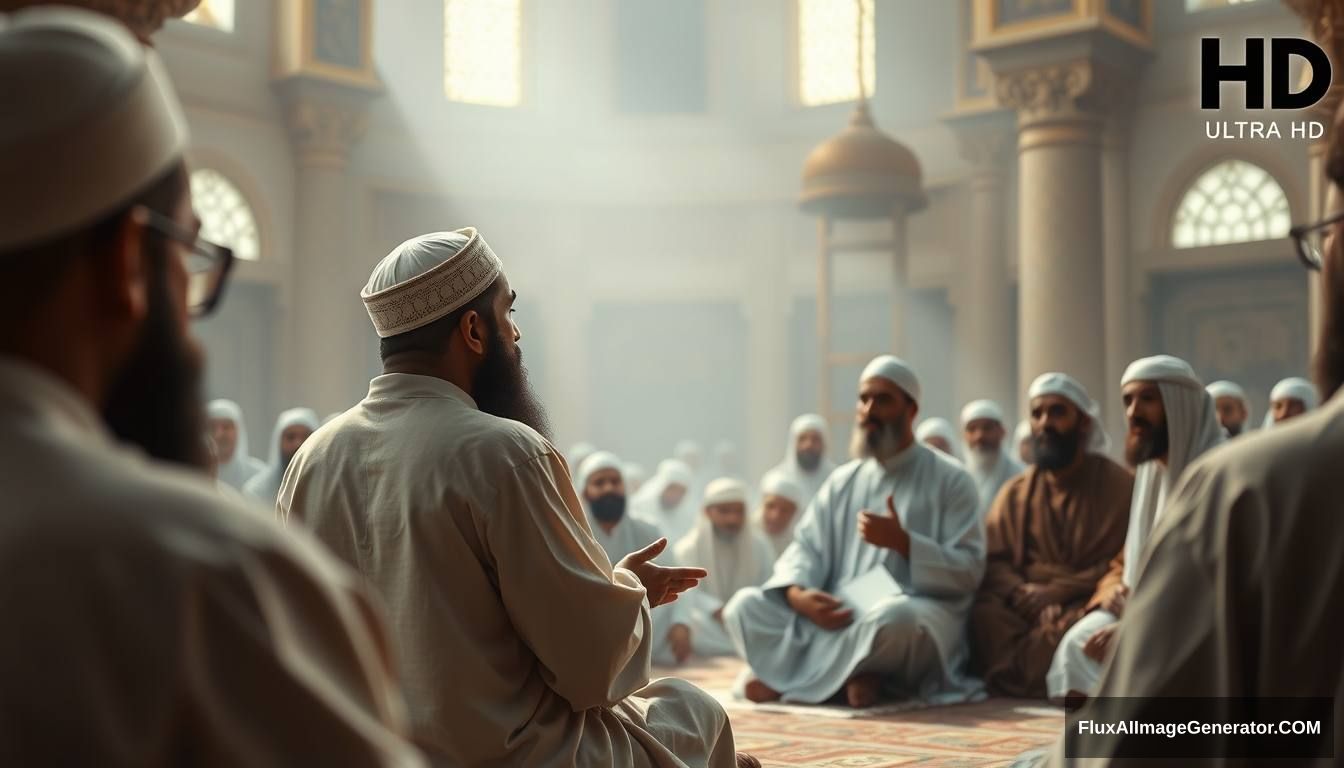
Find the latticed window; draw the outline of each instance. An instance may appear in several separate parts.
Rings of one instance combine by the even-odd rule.
[[[858,2],[854,0],[797,0],[799,83],[799,97],[802,105],[811,106],[856,100],[860,94],[856,70],[858,55]],[[874,15],[874,0],[860,0],[863,4],[863,79],[865,92],[869,97],[874,93],[876,85]]]
[[[206,26],[232,33],[234,27],[235,0],[201,0],[200,4],[182,19],[191,23]]]
[[[519,105],[521,97],[521,0],[444,0],[444,42],[445,94],[450,100],[481,105],[507,107]]]
[[[218,172],[207,168],[203,168],[191,172],[191,189],[194,208],[202,223],[201,236],[207,240],[232,248],[236,257],[249,260],[257,260],[260,256],[260,243],[255,218],[245,199],[235,185]]]
[[[1241,160],[1227,160],[1207,170],[1192,184],[1179,203],[1173,223],[1172,242],[1175,247],[1184,248],[1273,239],[1286,236],[1291,225],[1288,201],[1283,189],[1273,177],[1262,168]]]

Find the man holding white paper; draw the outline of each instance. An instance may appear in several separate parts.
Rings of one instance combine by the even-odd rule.
[[[856,428],[851,448],[854,460],[836,470],[822,486],[795,531],[795,539],[776,564],[772,577],[760,588],[742,589],[724,608],[725,627],[751,672],[741,693],[755,702],[821,703],[841,694],[856,709],[874,705],[883,691],[932,703],[961,702],[981,691],[979,682],[965,677],[965,621],[985,566],[985,542],[975,483],[959,464],[915,442],[912,429],[921,393],[917,377],[906,363],[892,356],[880,356],[869,364],[860,377]]]

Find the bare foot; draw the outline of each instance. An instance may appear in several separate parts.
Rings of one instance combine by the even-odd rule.
[[[745,753],[736,753],[736,768],[761,768],[761,764],[759,760],[753,756]]]
[[[745,686],[745,695],[748,700],[757,703],[767,703],[777,701],[781,698],[782,694],[769,687],[758,679],[750,679]]]
[[[872,707],[877,702],[880,690],[880,679],[873,675],[859,675],[852,678],[846,683],[845,690],[848,703],[852,708],[860,709]]]

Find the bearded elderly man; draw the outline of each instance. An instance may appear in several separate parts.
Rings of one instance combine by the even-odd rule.
[[[1092,694],[1129,592],[1137,581],[1142,557],[1155,524],[1163,514],[1167,497],[1187,466],[1204,452],[1220,444],[1224,439],[1212,399],[1188,362],[1165,354],[1136,360],[1124,373],[1121,383],[1129,430],[1125,445],[1125,460],[1137,469],[1124,548],[1113,561],[1088,604],[1088,613],[1068,630],[1057,649],[1048,676],[1048,694],[1055,701]]]
[[[1083,614],[1101,576],[1123,544],[1133,481],[1132,473],[1104,456],[1109,442],[1101,426],[1099,409],[1078,381],[1062,373],[1046,373],[1035,380],[1029,390],[1035,464],[1003,486],[987,518],[989,549],[987,571],[972,613],[971,633],[989,690],[1002,696],[1045,697],[1046,675],[1057,646],[1069,626]]]
[[[980,501],[982,515],[987,514],[999,490],[1013,477],[1022,473],[1024,467],[1006,451],[1006,426],[1002,410],[996,402],[982,399],[968,403],[961,412],[961,423],[965,445],[965,465],[976,483]]]
[[[784,459],[767,473],[786,479],[802,490],[802,496],[796,500],[799,510],[806,507],[835,466],[826,456],[826,436],[828,429],[826,420],[818,414],[804,414],[795,418],[790,425],[788,442]]]
[[[965,677],[965,619],[984,566],[984,537],[974,483],[959,463],[915,441],[912,430],[921,390],[915,372],[903,361],[890,355],[875,358],[860,375],[853,461],[837,469],[821,487],[765,585],[740,591],[724,609],[725,627],[750,668],[737,692],[754,701],[823,702],[840,694],[853,708],[871,707],[883,692],[934,703],[959,702],[981,692],[979,683]]]
[[[498,258],[474,228],[413,237],[378,263],[362,295],[380,340],[384,374],[372,380],[367,398],[304,442],[286,475],[277,506],[283,519],[312,530],[332,551],[355,566],[385,597],[403,670],[415,738],[435,759],[460,766],[734,766],[733,740],[725,712],[710,696],[680,680],[648,681],[652,646],[651,607],[670,601],[705,575],[703,569],[666,569],[651,562],[668,544],[663,538],[612,565],[591,532],[564,461],[544,436],[547,420],[527,381],[511,310],[516,298]]]

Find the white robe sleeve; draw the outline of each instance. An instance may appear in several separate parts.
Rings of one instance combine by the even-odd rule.
[[[938,497],[931,500],[939,509],[938,539],[908,530],[911,541],[909,562],[914,591],[919,594],[942,598],[955,598],[974,593],[980,584],[985,569],[986,551],[984,522],[979,509],[979,497],[974,481],[965,472],[956,471],[954,475],[943,483]]]
[[[512,469],[512,475],[499,484],[493,508],[486,511],[486,542],[492,556],[502,601],[515,629],[540,660],[544,680],[577,711],[614,705],[649,683],[651,623],[645,591],[633,573],[621,568],[612,570],[605,555],[587,529],[583,511],[556,455],[547,453]]]

